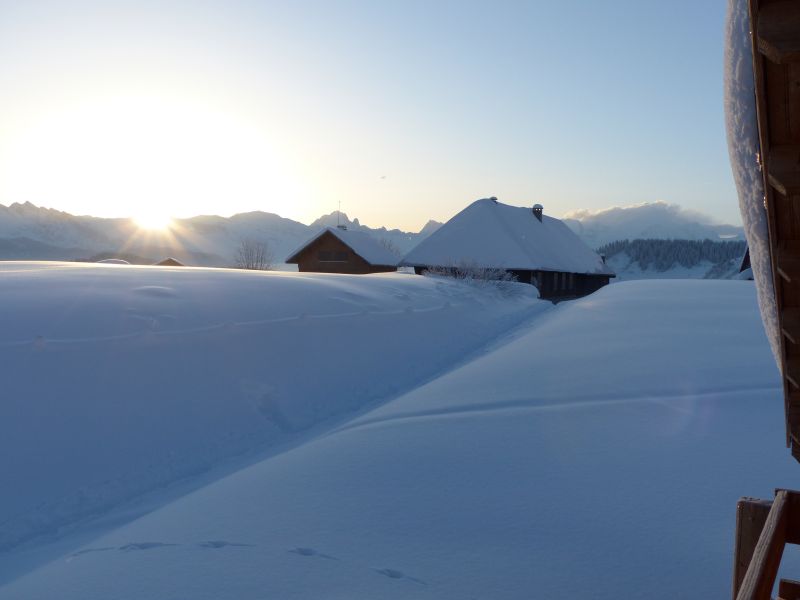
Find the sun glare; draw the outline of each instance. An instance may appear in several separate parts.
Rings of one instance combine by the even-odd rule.
[[[137,226],[142,229],[153,230],[168,230],[173,221],[168,215],[155,213],[145,213],[135,216],[133,219]]]
[[[131,214],[142,229],[164,229],[171,222],[164,213],[185,217],[197,215],[225,213],[229,200],[249,211],[259,208],[291,215],[294,206],[307,204],[310,197],[304,178],[279,152],[262,122],[240,114],[236,106],[220,106],[187,96],[136,95],[104,95],[64,104],[21,124],[14,134],[0,139],[0,166],[9,165],[0,171],[0,194],[3,198],[25,200],[44,205],[60,202],[78,207],[71,209],[99,216]]]

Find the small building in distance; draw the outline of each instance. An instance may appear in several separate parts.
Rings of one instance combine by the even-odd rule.
[[[744,254],[740,263],[738,278],[746,280],[754,280],[750,258],[749,245],[746,249]]]
[[[158,262],[154,263],[154,266],[168,266],[181,267],[185,265],[176,259],[168,257]]]
[[[343,226],[325,228],[294,252],[286,259],[286,263],[297,264],[300,272],[311,272],[357,274],[362,274],[397,271],[398,257],[365,232],[348,230]]]
[[[399,264],[411,267],[419,274],[430,268],[448,269],[466,266],[503,270],[514,275],[518,281],[535,285],[544,299],[565,299],[585,296],[608,284],[611,277],[615,277],[601,256],[592,250],[563,221],[543,215],[543,207],[537,204],[531,208],[517,207],[499,203],[495,197],[476,201],[456,215],[408,253]]]

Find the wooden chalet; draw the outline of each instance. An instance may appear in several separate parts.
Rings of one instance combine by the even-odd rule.
[[[371,236],[363,231],[352,231],[343,226],[331,227],[322,230],[289,256],[285,261],[290,264],[297,264],[300,272],[311,272],[357,274],[364,274],[397,271],[398,258]]]
[[[584,244],[572,230],[560,220],[543,215],[543,207],[537,204],[530,208],[511,206],[498,202],[496,197],[475,201],[420,243],[403,258],[400,265],[412,267],[418,275],[429,269],[446,270],[470,267],[495,269],[511,273],[518,281],[536,285],[542,298],[557,300],[585,296],[608,284],[614,274],[607,266],[603,258]]]
[[[768,316],[764,318],[768,335],[779,340],[779,360],[782,373],[786,415],[786,441],[794,457],[800,461],[800,0],[749,0],[749,28],[752,44],[753,74],[758,127],[758,142],[768,230],[768,257],[764,256],[763,271],[771,271],[772,289],[762,281],[758,291],[776,302],[777,324]],[[772,596],[785,544],[800,544],[800,491],[776,490],[774,500],[741,499],[737,505],[733,584],[733,598],[740,600],[769,600]],[[782,579],[777,586],[778,599],[800,599],[800,582]],[[751,243],[748,256],[756,269],[761,265],[755,254],[756,249]]]
[[[154,263],[154,266],[162,266],[181,267],[185,265],[176,259],[171,257],[168,257],[158,262]]]

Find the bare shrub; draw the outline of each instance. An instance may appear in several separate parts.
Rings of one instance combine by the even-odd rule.
[[[468,262],[462,261],[449,266],[440,266],[430,267],[423,271],[423,275],[453,278],[457,280],[481,287],[494,287],[506,293],[510,293],[518,288],[516,276],[505,269],[495,268]]]
[[[240,242],[235,258],[235,264],[237,268],[253,270],[270,270],[274,265],[274,254],[267,243],[251,239],[245,239]]]

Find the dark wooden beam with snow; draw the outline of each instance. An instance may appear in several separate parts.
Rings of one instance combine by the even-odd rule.
[[[749,0],[753,51],[752,55],[761,162],[767,216],[775,298],[778,314],[781,371],[784,377],[784,396],[786,415],[786,442],[795,457],[800,457],[800,420],[795,417],[797,403],[793,398],[800,388],[800,300],[800,3],[796,0]]]

